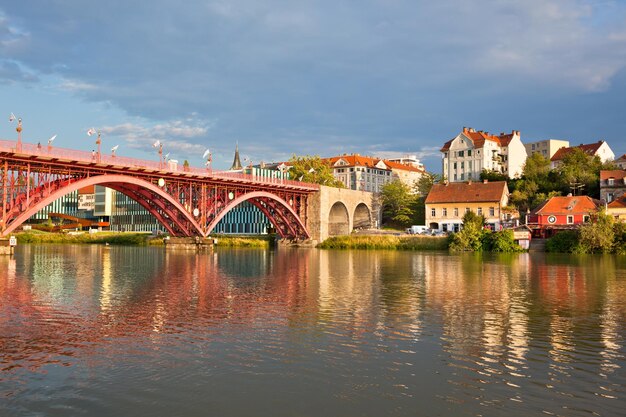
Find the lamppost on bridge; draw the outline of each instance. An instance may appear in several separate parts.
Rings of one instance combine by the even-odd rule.
[[[158,148],[159,158],[159,169],[163,169],[163,143],[159,140],[157,140],[153,145],[153,147]]]
[[[209,148],[207,148],[204,153],[203,155],[203,159],[206,158],[205,166],[210,173],[211,169],[212,155]]]
[[[97,137],[96,141],[97,147],[97,157],[96,162],[100,163],[101,159],[101,142],[102,144],[101,137],[101,131],[97,131],[93,128],[90,128],[87,132],[87,136],[91,136],[97,133]]]
[[[22,128],[22,120],[21,118],[17,118],[18,123],[16,128],[17,134],[17,139],[16,150],[17,152],[21,152],[22,148],[22,140],[21,136]],[[12,121],[16,120],[16,117],[12,112],[9,117],[9,122],[14,122]]]

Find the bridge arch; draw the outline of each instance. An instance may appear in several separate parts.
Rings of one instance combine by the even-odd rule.
[[[201,227],[189,212],[184,209],[183,205],[161,188],[148,181],[129,176],[116,174],[106,174],[75,180],[68,179],[57,181],[53,192],[28,206],[8,224],[3,233],[5,235],[13,231],[40,210],[65,195],[84,187],[95,185],[102,185],[127,195],[135,200],[145,208],[173,235],[183,235],[190,236],[194,234],[203,235]]]
[[[368,229],[372,227],[372,221],[370,209],[365,203],[361,202],[355,206],[353,217],[353,230],[360,229]]]
[[[308,231],[298,215],[288,202],[276,195],[265,191],[255,191],[243,194],[232,200],[221,210],[219,214],[212,219],[206,230],[206,235],[209,235],[223,217],[231,210],[243,202],[248,201],[259,209],[269,220],[283,238],[296,236],[306,238],[310,237]]]
[[[348,235],[351,230],[351,224],[350,219],[349,212],[345,204],[340,201],[336,201],[331,207],[328,217],[328,232],[329,236]]]

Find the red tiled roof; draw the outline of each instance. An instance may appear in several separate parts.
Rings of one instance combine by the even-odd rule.
[[[487,132],[481,131],[474,131],[473,129],[465,128],[462,132],[464,136],[468,137],[472,141],[475,148],[483,148],[485,141],[490,141],[494,142],[503,147],[508,146],[511,141],[515,135],[516,131],[514,131],[510,134],[492,135]],[[451,144],[454,138],[445,143],[440,151],[443,152],[449,150]]]
[[[574,151],[574,149],[580,149],[587,154],[591,156],[595,155],[600,147],[605,141],[600,141],[590,144],[582,144],[578,146],[572,147],[562,147],[552,156],[551,161],[557,161],[561,160],[568,154]]]
[[[357,166],[374,167],[381,159],[363,156],[356,154],[352,154],[350,155],[344,155],[327,158],[325,160],[329,161],[331,165],[334,165],[337,161],[341,159],[347,162],[348,166]]]
[[[626,196],[622,196],[622,197],[615,200],[608,204],[607,208],[626,208]]]
[[[95,190],[95,186],[93,185],[85,187],[79,189],[77,193],[81,195],[86,194],[94,194]]]
[[[600,171],[600,180],[602,181],[606,180],[610,178],[619,179],[623,179],[626,175],[626,170],[604,170]]]
[[[626,154],[623,154],[623,155],[616,159],[615,161],[619,161],[626,160]]]
[[[418,168],[414,166],[386,160],[382,160],[389,168],[408,171],[415,172],[423,172],[426,170]]]
[[[559,196],[551,198],[533,210],[531,214],[541,214],[546,215],[550,214],[555,215],[562,215],[580,213],[585,214],[590,212],[597,211],[600,202],[587,196]]]
[[[439,184],[434,184],[425,201],[426,204],[443,203],[499,202],[505,193],[509,192],[505,181],[497,181],[495,182],[473,182],[469,183],[463,182],[459,182]]]

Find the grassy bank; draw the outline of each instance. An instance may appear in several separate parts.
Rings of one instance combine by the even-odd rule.
[[[37,231],[15,233],[17,239],[20,244],[28,243],[39,244],[48,243],[59,244],[103,244],[108,243],[112,245],[137,245],[162,244],[162,239],[152,239],[152,235],[148,233],[133,233],[127,232],[123,233],[115,232],[101,232],[92,234],[86,233],[78,234],[56,233],[52,233]]]
[[[274,237],[269,235],[241,236],[232,236],[216,235],[211,237],[217,239],[217,247],[229,247],[236,248],[234,247],[249,248],[270,248],[274,242]]]
[[[349,236],[342,236],[332,237],[321,243],[318,247],[324,249],[382,249],[405,250],[448,250],[448,237],[416,236],[365,235],[351,235]]]

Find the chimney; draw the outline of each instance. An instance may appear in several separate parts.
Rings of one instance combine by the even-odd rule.
[[[468,129],[468,128],[464,126],[463,129],[463,133],[466,133]]]
[[[505,134],[506,133],[502,132],[501,131],[500,136],[504,136]]]
[[[476,132],[474,128],[468,127],[470,128],[468,128],[470,133],[475,133]]]

